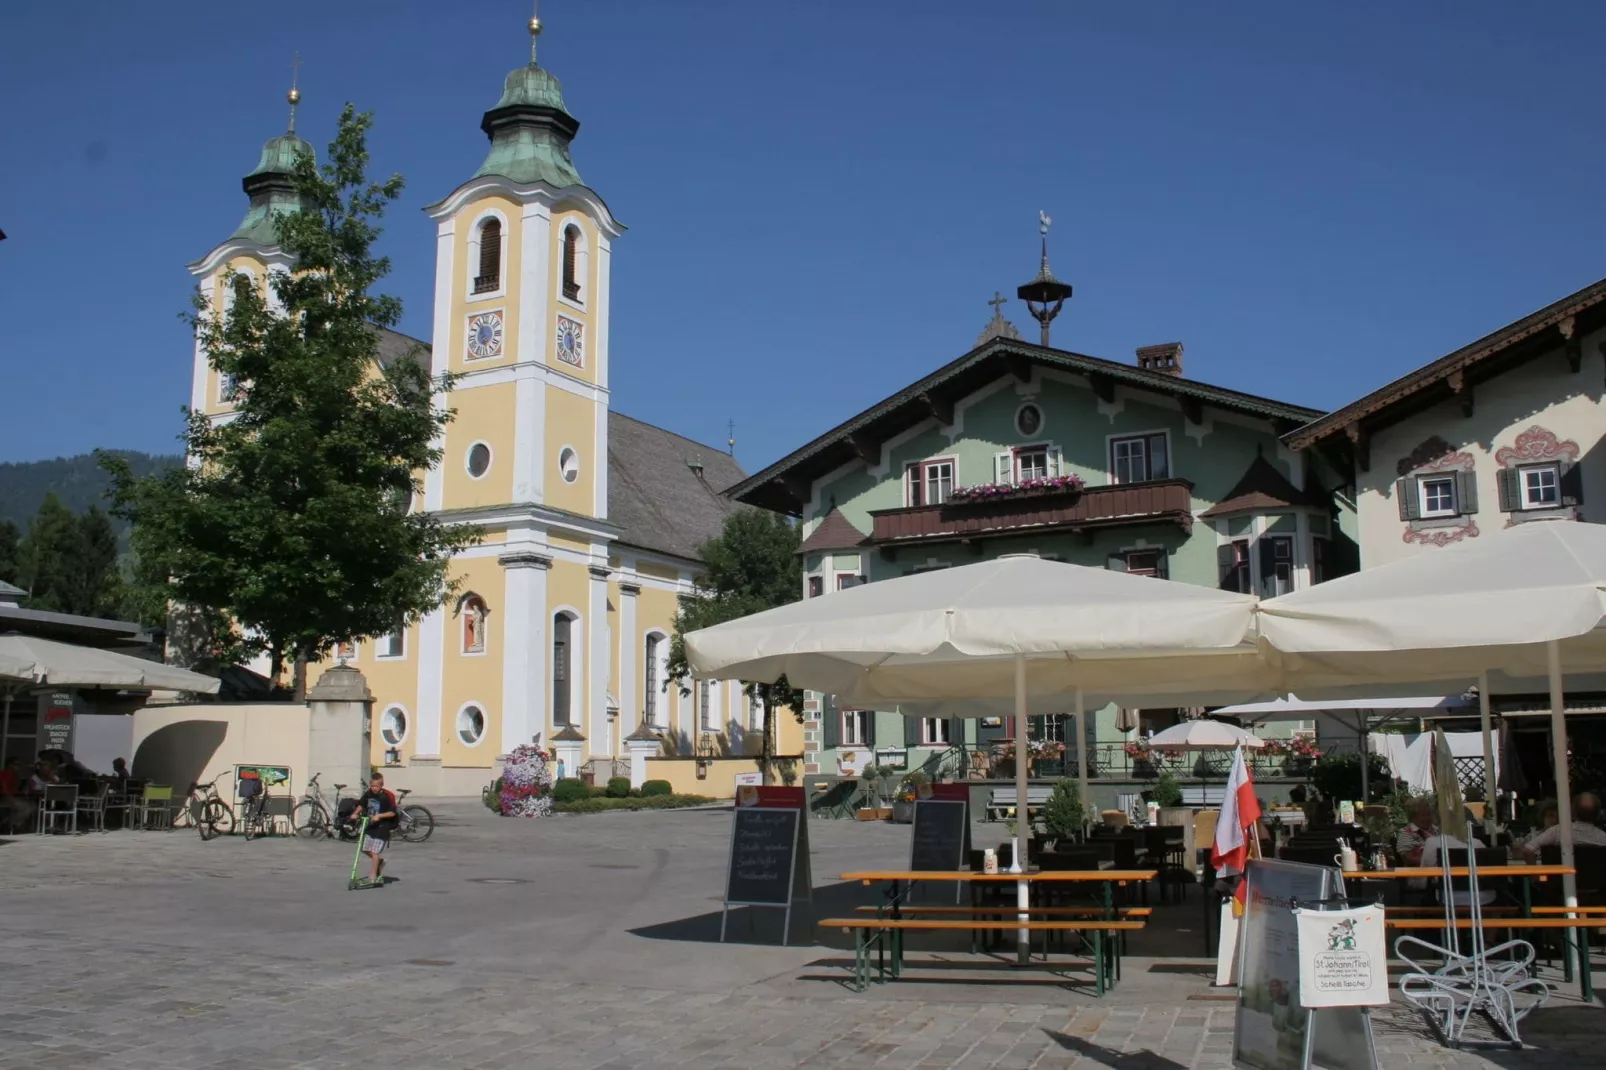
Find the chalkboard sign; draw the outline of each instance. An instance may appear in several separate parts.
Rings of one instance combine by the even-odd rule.
[[[914,813],[910,869],[914,871],[960,870],[968,864],[968,805],[960,801],[918,800],[914,805]]]
[[[1369,1014],[1363,1007],[1308,1009],[1301,1006],[1297,919],[1293,912],[1296,902],[1308,909],[1343,894],[1342,877],[1337,868],[1255,858],[1248,863],[1245,913],[1240,926],[1239,995],[1234,1034],[1234,1066],[1251,1070],[1378,1070]]]
[[[733,906],[767,906],[785,908],[782,942],[784,946],[789,929],[791,903],[796,898],[809,898],[811,877],[807,859],[808,841],[803,813],[800,809],[758,806],[740,807],[735,808],[724,906],[721,925],[721,942],[725,939],[729,908]]]

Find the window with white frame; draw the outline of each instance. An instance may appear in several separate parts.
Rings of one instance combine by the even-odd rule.
[[[1049,451],[1046,446],[1019,447],[1015,452],[1015,474],[1017,483],[1035,479],[1046,479],[1050,474]]]
[[[1519,468],[1520,488],[1520,504],[1522,509],[1540,509],[1555,508],[1561,504],[1561,474],[1559,464],[1545,464]]]
[[[659,668],[659,661],[662,638],[659,634],[651,633],[645,637],[644,662],[644,687],[643,718],[647,725],[657,725],[658,700],[661,687]]]
[[[1251,592],[1252,584],[1250,554],[1250,541],[1246,539],[1237,539],[1219,546],[1218,552],[1220,563],[1220,589],[1246,594]]]
[[[838,590],[842,590],[861,585],[866,582],[865,577],[861,575],[849,574],[837,574],[836,581]]]
[[[952,458],[918,462],[913,462],[905,466],[905,492],[906,502],[909,506],[936,505],[946,502],[954,487],[956,465]]]
[[[921,740],[923,745],[946,745],[950,743],[949,732],[949,720],[941,718],[921,718]]]
[[[1457,481],[1453,473],[1419,477],[1418,487],[1422,518],[1429,518],[1455,516],[1459,514],[1457,488]]]
[[[405,645],[406,627],[405,622],[399,622],[391,632],[380,638],[377,648],[377,656],[383,658],[400,658],[405,656]]]
[[[1294,537],[1286,535],[1262,535],[1259,540],[1262,556],[1262,569],[1261,584],[1263,597],[1274,597],[1291,592],[1293,588],[1293,557]]]
[[[711,706],[711,699],[714,686],[714,681],[703,680],[698,682],[699,720],[699,730],[703,732],[711,732],[715,731]]]
[[[1110,444],[1110,466],[1113,482],[1120,484],[1170,478],[1169,453],[1167,435],[1161,432],[1142,435],[1113,438]]]
[[[840,712],[841,722],[840,745],[845,746],[873,746],[873,712],[868,710],[844,710]]]
[[[1166,554],[1163,549],[1138,549],[1124,552],[1120,559],[1124,561],[1124,571],[1130,574],[1154,578],[1167,578],[1167,565]]]
[[[818,597],[824,593],[824,578],[820,575],[812,575],[807,577],[807,597]]]

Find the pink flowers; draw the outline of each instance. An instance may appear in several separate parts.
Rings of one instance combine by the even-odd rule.
[[[949,501],[979,501],[1000,499],[1037,492],[1066,491],[1082,490],[1085,481],[1077,474],[1068,475],[1028,479],[1015,483],[989,483],[956,488],[950,493]]]

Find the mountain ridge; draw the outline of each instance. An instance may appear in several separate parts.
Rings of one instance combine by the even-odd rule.
[[[99,466],[96,456],[92,453],[27,462],[0,462],[0,520],[9,520],[24,531],[48,493],[54,492],[64,505],[74,513],[82,513],[93,504],[106,511],[109,507],[106,495],[110,488],[110,479]],[[137,477],[183,464],[182,456],[153,454],[130,450],[107,450],[126,459]],[[120,532],[125,523],[113,517],[114,525]]]

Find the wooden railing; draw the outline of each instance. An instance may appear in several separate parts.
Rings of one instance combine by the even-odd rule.
[[[1031,492],[981,500],[950,501],[942,504],[872,511],[872,543],[962,540],[1025,529],[1042,530],[1079,530],[1162,522],[1175,523],[1185,531],[1192,530],[1192,484],[1183,478],[1128,484]]]

